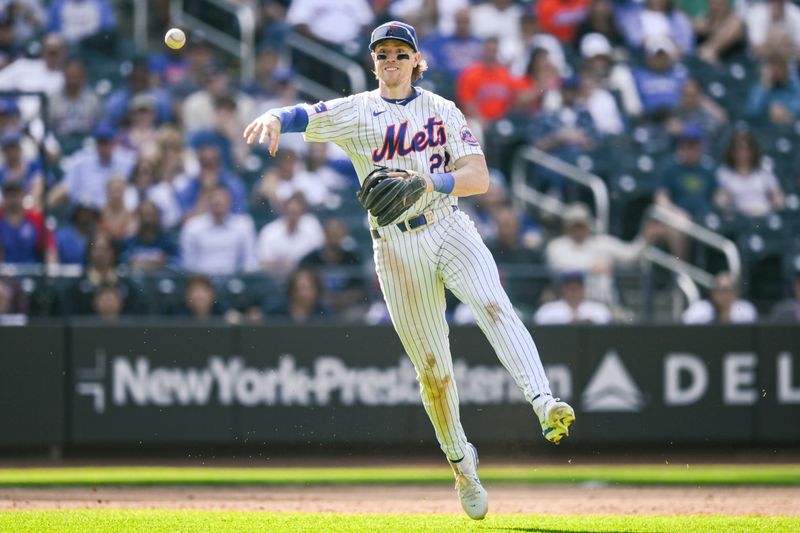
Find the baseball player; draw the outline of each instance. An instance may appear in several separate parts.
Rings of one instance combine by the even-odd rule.
[[[469,217],[458,209],[458,197],[485,193],[490,178],[481,147],[467,125],[464,115],[452,102],[412,85],[428,67],[418,50],[415,29],[406,23],[391,21],[374,29],[369,46],[379,89],[312,105],[305,104],[269,110],[247,126],[243,135],[247,143],[267,144],[270,155],[276,155],[281,132],[304,132],[305,141],[334,142],[350,156],[362,184],[358,197],[368,210],[377,273],[392,322],[417,372],[423,405],[435,429],[437,438],[456,475],[456,489],[465,512],[473,519],[483,519],[488,509],[488,496],[477,475],[478,455],[462,428],[445,316],[445,286],[470,307],[500,360],[533,407],[546,439],[557,444],[567,433],[575,418],[573,408],[553,397],[535,343],[514,310],[501,285],[496,264]]]

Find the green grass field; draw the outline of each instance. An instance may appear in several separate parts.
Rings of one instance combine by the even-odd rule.
[[[0,469],[0,486],[41,486],[180,485],[260,485],[275,486],[288,485],[423,484],[451,483],[453,475],[447,465],[439,467],[359,467],[325,468],[259,468],[175,467],[75,467],[51,468],[12,468]],[[800,465],[720,465],[694,466],[676,465],[541,466],[531,467],[482,467],[480,472],[483,483],[564,484],[587,483],[647,485],[765,485],[800,486]]]
[[[407,515],[237,512],[223,511],[109,510],[82,510],[78,511],[10,511],[0,513],[0,531],[63,533],[119,533],[150,533],[207,532],[223,533],[246,532],[439,532],[498,532],[503,531],[564,533],[568,532],[705,533],[722,532],[726,533],[759,531],[772,533],[797,532],[800,527],[800,518],[776,517],[686,516],[625,516],[603,515],[568,516],[520,515],[491,515],[484,520],[476,522],[462,516],[448,515]]]
[[[405,532],[422,533],[431,531],[540,532],[663,532],[667,533],[752,532],[800,532],[800,516],[729,516],[707,515],[641,516],[619,515],[489,515],[485,521],[475,522],[459,514],[448,515],[412,514],[407,515],[249,512],[245,511],[213,511],[92,509],[88,510],[12,510],[0,512],[0,532],[92,533],[121,532],[219,532]],[[0,468],[0,487],[129,486],[261,486],[452,483],[452,473],[445,467],[378,468],[227,468],[205,467],[67,467],[63,468]],[[480,469],[483,483],[510,483],[571,484],[590,483],[624,485],[671,485],[800,486],[800,465],[716,465],[706,466],[668,465],[650,466],[610,465],[593,466],[488,467]]]

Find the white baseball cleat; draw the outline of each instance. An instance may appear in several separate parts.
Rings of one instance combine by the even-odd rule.
[[[457,463],[450,462],[456,477],[455,488],[460,499],[462,507],[468,516],[475,520],[480,520],[484,518],[488,510],[488,495],[486,491],[482,486],[477,473],[477,469],[479,461],[477,451],[473,445],[468,443],[468,452],[462,460]]]
[[[543,435],[547,440],[555,444],[559,444],[562,438],[569,435],[569,428],[575,421],[575,414],[573,408],[565,402],[560,401],[560,399],[550,397],[545,402],[536,413],[539,417]]]

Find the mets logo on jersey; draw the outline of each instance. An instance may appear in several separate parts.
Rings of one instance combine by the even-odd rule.
[[[422,130],[409,134],[407,121],[398,124],[392,124],[386,127],[382,148],[372,151],[372,158],[374,162],[393,159],[396,155],[405,156],[413,152],[421,152],[429,148],[445,145],[447,140],[445,128],[442,120],[435,117],[429,117],[425,123]]]
[[[462,125],[460,132],[460,136],[462,140],[466,143],[471,146],[479,146],[479,142],[473,134],[467,125]]]

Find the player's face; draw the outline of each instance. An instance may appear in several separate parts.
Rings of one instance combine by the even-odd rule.
[[[417,65],[420,59],[420,54],[414,52],[411,46],[402,41],[390,39],[380,42],[372,54],[377,77],[386,85],[392,87],[410,85],[413,68]]]

